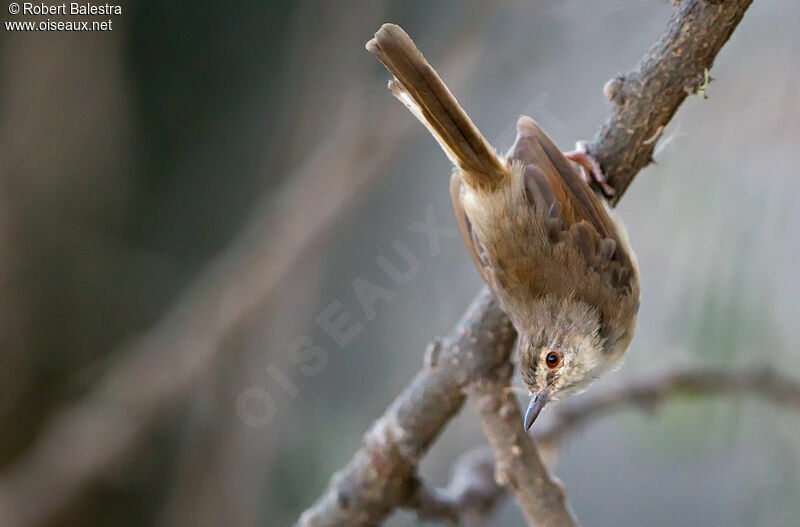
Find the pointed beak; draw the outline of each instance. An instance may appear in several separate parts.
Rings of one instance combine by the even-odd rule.
[[[527,432],[538,416],[547,402],[549,395],[549,390],[546,389],[534,395],[531,399],[525,415],[524,424],[524,428]]]

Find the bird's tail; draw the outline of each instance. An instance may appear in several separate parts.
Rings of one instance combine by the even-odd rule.
[[[366,49],[375,55],[394,76],[389,86],[394,96],[406,105],[410,110],[432,133],[453,163],[459,168],[466,183],[474,188],[494,189],[509,175],[504,162],[481,134],[438,75],[403,29],[393,24],[384,24],[366,45]]]

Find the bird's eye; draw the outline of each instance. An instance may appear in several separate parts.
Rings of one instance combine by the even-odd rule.
[[[548,353],[545,360],[548,367],[553,368],[557,367],[559,365],[561,358],[557,352],[552,351]]]

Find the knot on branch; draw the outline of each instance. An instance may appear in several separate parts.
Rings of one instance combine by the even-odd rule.
[[[716,79],[710,76],[707,68],[704,68],[702,72],[688,78],[684,85],[684,91],[689,95],[699,94],[703,99],[707,99],[706,91],[710,83]]]
[[[495,470],[494,479],[495,482],[498,486],[508,488],[514,490],[519,490],[520,486],[518,480],[514,477],[514,473],[509,464],[504,460],[500,460],[497,465]]]
[[[605,96],[609,101],[618,106],[621,106],[625,103],[626,95],[624,91],[626,76],[624,75],[619,75],[614,78],[606,82],[603,88],[603,92]]]
[[[387,418],[383,417],[376,422],[375,426],[364,435],[364,451],[373,470],[383,479],[406,478],[412,472],[416,457],[413,453],[403,451],[398,438],[404,436],[404,430],[397,425],[393,426]]]
[[[440,353],[442,349],[442,343],[440,338],[436,338],[431,342],[429,344],[425,351],[424,356],[424,364],[426,368],[433,369],[437,368]]]

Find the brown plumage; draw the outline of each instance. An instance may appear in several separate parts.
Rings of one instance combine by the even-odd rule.
[[[623,227],[614,218],[604,201],[597,197],[572,164],[530,117],[522,116],[517,123],[517,139],[506,156],[499,156],[484,138],[407,34],[396,25],[385,24],[366,45],[396,78],[389,84],[393,94],[429,129],[456,166],[449,188],[460,232],[478,270],[498,298],[517,329],[521,372],[534,396],[525,420],[528,428],[549,397],[580,389],[622,357],[633,335],[639,299],[638,269]]]

